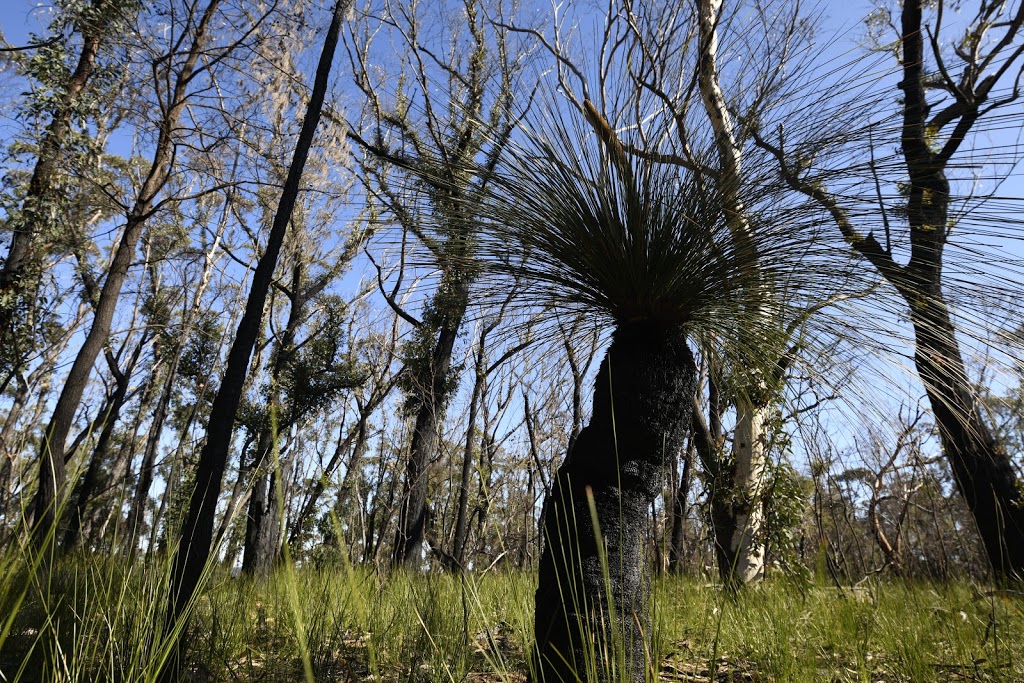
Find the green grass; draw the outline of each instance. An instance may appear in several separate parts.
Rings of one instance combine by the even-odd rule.
[[[517,572],[465,576],[395,574],[385,579],[365,568],[344,566],[280,570],[267,580],[232,578],[220,570],[212,573],[196,605],[189,651],[194,680],[251,682],[300,681],[523,681],[526,674],[535,576]],[[662,680],[827,681],[1024,681],[1024,599],[1017,594],[964,583],[946,584],[880,581],[844,591],[822,586],[801,590],[787,582],[771,582],[731,598],[702,579],[666,578],[654,582],[655,624],[653,651]],[[153,641],[150,625],[160,618],[166,574],[159,565],[125,567],[116,561],[77,557],[63,560],[45,580],[29,580],[31,567],[5,575],[0,603],[0,629],[9,613],[15,614],[5,640],[0,632],[0,681],[148,681],[165,651]]]

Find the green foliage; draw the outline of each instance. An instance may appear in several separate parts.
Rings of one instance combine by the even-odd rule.
[[[422,323],[415,328],[409,340],[403,344],[402,353],[406,368],[398,383],[406,395],[404,409],[408,415],[414,415],[427,401],[436,406],[446,406],[457,388],[463,367],[458,364],[451,364],[443,377],[439,377],[437,350],[442,332],[449,335],[456,334],[459,328],[468,303],[466,292],[463,286],[468,276],[461,271],[450,271],[445,273],[432,300],[424,307]]]
[[[762,534],[768,561],[773,562],[788,576],[801,585],[807,585],[811,579],[811,569],[798,560],[798,555],[802,526],[806,518],[813,492],[813,481],[799,474],[785,459],[776,460],[769,458],[766,464],[766,483],[763,493],[764,516]]]
[[[267,579],[233,579],[214,567],[194,610],[195,637],[188,642],[193,677],[246,682],[395,680],[446,683],[454,681],[521,681],[527,667],[525,653],[530,640],[534,576],[496,570],[484,574],[419,576],[398,571],[387,578],[346,563],[342,552],[338,560],[296,570],[284,566]],[[769,582],[734,596],[719,592],[702,580],[672,577],[654,583],[656,640],[652,652],[663,680],[756,680],[801,683],[827,680],[845,683],[888,680],[933,683],[959,678],[1010,683],[1024,677],[1024,603],[1019,595],[964,583],[946,584],[876,582],[839,591],[833,586],[811,585],[800,591],[790,582]],[[105,558],[72,556],[57,566],[47,582],[36,580],[30,562],[17,561],[11,549],[0,555],[5,601],[13,617],[6,642],[0,633],[0,670],[6,681],[71,681],[148,680],[161,656],[161,643],[151,643],[152,625],[165,605],[166,560],[158,559],[146,565],[128,565]],[[57,654],[56,665],[43,674],[45,653]],[[25,601],[19,604],[20,588],[27,587]]]
[[[50,36],[28,36],[37,48],[11,55],[17,69],[30,86],[16,104],[16,117],[25,124],[25,133],[9,146],[4,160],[5,171],[0,179],[0,232],[29,234],[31,243],[14,280],[0,292],[0,317],[4,338],[0,344],[0,369],[17,371],[35,347],[48,345],[59,330],[40,287],[48,256],[83,252],[86,240],[82,231],[89,220],[117,209],[101,189],[111,180],[108,166],[103,162],[107,113],[115,106],[127,61],[110,49],[110,38],[126,33],[140,4],[137,0],[59,0],[48,30]],[[100,39],[91,75],[76,93],[70,89],[72,76],[78,65],[81,44],[89,37]]]
[[[279,411],[276,417],[277,430],[283,431],[328,408],[342,392],[360,386],[366,381],[369,372],[365,364],[354,355],[348,345],[347,330],[349,315],[346,303],[337,295],[325,295],[318,296],[311,306],[317,311],[307,325],[309,329],[307,336],[290,348],[280,348],[275,352],[282,355],[283,367],[275,386],[265,383],[259,391],[259,400],[245,400],[240,407],[237,420],[253,433],[270,428],[272,408]]]
[[[320,313],[311,325],[313,329],[297,349],[281,351],[288,354],[282,386],[286,395],[287,423],[294,424],[312,413],[329,405],[344,391],[360,386],[368,377],[368,368],[347,352],[347,328],[349,321],[347,306],[341,298],[334,295],[321,295],[315,304]]]
[[[800,474],[791,463],[793,437],[785,422],[782,412],[777,406],[770,411],[764,426],[764,432],[768,440],[761,503],[763,507],[764,516],[759,539],[764,546],[768,563],[773,562],[789,577],[799,585],[808,586],[811,579],[810,569],[798,560],[798,553],[802,526],[807,517],[814,488],[813,480]]]

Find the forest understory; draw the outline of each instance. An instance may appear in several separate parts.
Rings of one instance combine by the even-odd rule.
[[[620,683],[665,681],[1024,682],[1024,1],[861,0],[839,3],[777,0],[5,0],[0,1],[0,683],[257,683],[274,681]]]
[[[1024,595],[965,580],[942,582],[869,578],[854,586],[839,586],[826,578],[803,585],[780,577],[734,596],[702,578],[663,576],[654,581],[654,623],[648,681],[841,682],[1024,681]],[[340,566],[277,571],[267,579],[232,578],[226,571],[213,574],[198,600],[189,647],[189,681],[281,682],[288,681],[424,681],[482,683],[527,681],[535,574],[498,569],[484,574],[417,575],[400,571],[385,578],[363,568]],[[139,571],[129,575],[107,560],[68,558],[47,585],[32,586],[0,651],[0,681],[107,681],[150,680],[153,670],[146,640],[160,586],[155,573]],[[58,650],[64,669],[55,671],[41,664],[43,653]]]

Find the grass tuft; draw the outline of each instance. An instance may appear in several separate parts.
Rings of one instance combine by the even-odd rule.
[[[193,637],[188,650],[191,680],[240,682],[349,681],[520,683],[526,679],[535,575],[499,569],[479,575],[395,573],[385,578],[368,569],[343,564],[325,567],[280,568],[266,579],[232,578],[226,570],[215,569],[195,605]],[[1020,594],[965,583],[876,582],[840,591],[822,584],[807,589],[779,580],[731,595],[700,579],[668,577],[655,580],[650,675],[664,681],[833,681],[839,683],[960,680],[1009,682],[1024,680],[1024,601]],[[5,557],[0,641],[0,681],[149,681],[164,653],[148,626],[162,617],[167,570],[157,562],[133,565],[81,554],[63,559],[44,582],[35,579],[30,560]]]

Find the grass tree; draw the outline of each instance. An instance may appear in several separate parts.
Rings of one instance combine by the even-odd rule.
[[[662,486],[664,463],[682,446],[698,381],[692,344],[700,338],[717,338],[716,352],[743,355],[732,360],[754,371],[759,365],[756,327],[762,318],[751,303],[776,300],[763,296],[799,231],[766,225],[748,240],[735,240],[717,193],[700,191],[699,179],[681,167],[640,159],[623,151],[628,145],[589,101],[584,102],[587,121],[560,119],[550,122],[503,158],[482,202],[489,225],[480,238],[478,266],[482,279],[517,277],[523,284],[525,303],[553,312],[582,312],[602,319],[612,338],[598,371],[590,420],[571,445],[545,500],[544,543],[536,599],[533,674],[535,681],[644,680],[650,625],[644,539],[650,505]]]
[[[801,59],[794,51],[809,28],[798,7],[790,3],[707,0],[663,3],[657,6],[637,0],[607,5],[600,41],[590,45],[563,28],[585,12],[557,15],[544,43],[556,62],[553,68],[562,91],[581,113],[587,100],[595,102],[614,127],[634,130],[622,150],[631,157],[678,168],[691,175],[698,192],[715,194],[731,237],[750,257],[749,267],[756,269],[758,246],[756,213],[761,209],[758,197],[778,181],[764,182],[764,154],[754,146],[739,117],[752,118],[776,105],[788,85],[790,68]],[[700,442],[699,461],[709,485],[717,565],[723,580],[736,588],[762,576],[765,556],[762,530],[768,445],[771,441],[771,418],[783,397],[786,375],[777,376],[773,366],[786,354],[786,318],[778,318],[775,299],[787,293],[759,288],[746,299],[762,333],[762,346],[773,345],[775,361],[762,371],[746,366],[709,365],[709,392],[720,400],[707,402],[712,434]],[[601,55],[596,66],[577,56],[582,50]],[[537,33],[534,29],[517,28],[524,33]],[[800,214],[805,209],[791,205]]]

